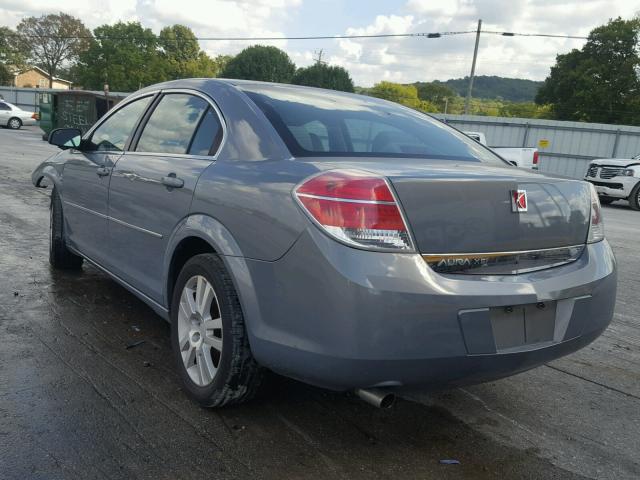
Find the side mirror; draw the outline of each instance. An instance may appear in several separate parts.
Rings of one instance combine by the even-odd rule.
[[[78,129],[74,128],[59,128],[51,131],[48,138],[49,144],[55,145],[62,149],[80,148],[82,132]]]

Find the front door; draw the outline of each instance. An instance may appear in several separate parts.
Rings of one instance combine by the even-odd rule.
[[[91,133],[89,137],[83,140],[79,150],[72,149],[68,152],[69,158],[64,167],[63,176],[62,201],[68,241],[74,247],[92,260],[102,265],[107,261],[107,227],[108,189],[112,170],[120,157],[136,124],[151,100],[150,95],[128,103],[115,111]]]
[[[10,106],[4,102],[0,101],[0,126],[7,126],[12,114],[12,110]]]
[[[109,241],[111,270],[122,279],[159,303],[163,303],[163,260],[168,239],[179,222],[188,215],[193,194],[199,176],[214,160],[213,154],[220,141],[222,130],[217,112],[206,99],[195,94],[181,93],[165,93],[157,104],[129,150],[124,153],[113,170],[111,178],[109,198]]]

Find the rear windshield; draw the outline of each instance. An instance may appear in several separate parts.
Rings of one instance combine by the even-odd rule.
[[[241,85],[242,89],[264,113],[280,135],[292,154],[297,157],[319,156],[324,157],[384,157],[433,159],[459,161],[481,162],[504,165],[504,161],[489,150],[463,134],[424,114],[404,107],[364,96],[335,93],[329,91],[291,87],[260,85]]]

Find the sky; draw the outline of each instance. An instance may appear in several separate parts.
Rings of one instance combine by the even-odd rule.
[[[0,24],[14,28],[24,17],[59,12],[62,4],[65,12],[78,17],[91,29],[102,24],[120,21],[138,21],[158,33],[163,26],[179,23],[189,26],[200,37],[224,36],[229,37],[273,37],[356,34],[385,34],[476,30],[478,18],[483,20],[483,29],[527,33],[541,33],[586,36],[591,29],[618,16],[628,19],[640,13],[639,0],[270,0],[64,0],[0,0]],[[383,80],[406,83],[464,77],[469,74],[476,34],[467,34],[433,39],[421,38],[298,40],[261,41],[284,49],[298,66],[311,65],[321,49],[323,61],[346,67],[357,85],[366,87]],[[509,37],[481,34],[476,74],[543,80],[557,55],[582,46],[585,40]],[[235,54],[254,42],[232,41],[201,41],[201,48],[211,55]]]

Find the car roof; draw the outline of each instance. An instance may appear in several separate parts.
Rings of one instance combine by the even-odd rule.
[[[146,87],[138,92],[167,88],[199,88],[206,89],[206,85],[222,84],[237,88],[241,90],[245,87],[270,88],[279,88],[294,91],[312,91],[325,92],[334,95],[339,95],[351,97],[360,97],[367,100],[376,101],[381,100],[374,97],[353,93],[315,87],[290,84],[252,80],[235,79],[225,78],[187,78],[164,82]],[[200,83],[200,85],[195,84]]]

